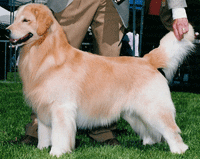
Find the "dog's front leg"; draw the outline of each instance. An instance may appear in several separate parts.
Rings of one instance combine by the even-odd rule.
[[[37,118],[38,122],[38,146],[36,146],[40,149],[47,148],[51,145],[51,127],[49,127],[45,125],[38,119]]]
[[[51,155],[55,155],[58,157],[65,153],[71,152],[72,148],[73,150],[75,146],[76,125],[76,108],[75,104],[70,103],[59,106],[52,107],[52,137],[51,135],[52,147],[50,153]]]

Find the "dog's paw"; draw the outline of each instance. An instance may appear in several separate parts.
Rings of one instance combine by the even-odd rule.
[[[41,150],[45,148],[47,148],[51,145],[48,144],[46,145],[40,144],[39,144],[38,143],[37,148]]]
[[[182,143],[181,145],[174,147],[170,149],[172,153],[181,154],[183,154],[188,148],[188,146],[186,144]]]
[[[64,150],[60,148],[56,147],[52,147],[50,153],[50,155],[54,156],[59,157],[65,153],[69,153],[72,151],[70,150],[66,151],[68,150]]]
[[[156,143],[150,136],[148,137],[144,137],[143,141],[143,145],[152,145]]]
[[[45,148],[49,148],[47,147],[51,146],[50,142],[40,142],[40,140],[37,146],[37,148],[39,148],[41,150]]]

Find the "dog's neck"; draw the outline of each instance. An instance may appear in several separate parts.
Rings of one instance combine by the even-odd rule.
[[[66,36],[60,25],[55,26],[57,27],[53,26],[47,31],[37,42],[23,46],[21,50],[19,66],[20,74],[22,78],[24,85],[25,88],[26,86],[26,82],[30,84],[27,84],[27,86],[32,84],[29,83],[34,83],[34,81],[41,80],[42,80],[42,78],[43,74],[47,73],[49,69],[54,69],[59,67],[63,65],[69,57],[72,47],[69,44],[66,38]],[[54,27],[58,29],[54,31]],[[45,61],[45,66],[44,64]]]

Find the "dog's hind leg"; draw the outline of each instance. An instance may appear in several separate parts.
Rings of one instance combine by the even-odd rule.
[[[150,132],[145,124],[140,118],[141,117],[131,114],[133,115],[128,114],[124,114],[123,117],[130,125],[134,131],[138,134],[143,141],[143,145],[148,145],[146,144],[151,145],[157,143],[161,141],[161,135],[159,134],[158,133],[156,137],[154,133],[154,137],[152,133],[151,135]]]
[[[170,149],[171,152],[174,153],[181,154],[185,152],[188,148],[189,147],[185,144],[184,143],[180,135],[181,132],[179,128],[175,122],[175,121],[171,114],[166,111],[164,112],[163,110],[163,113],[159,115],[159,117],[161,122],[159,122],[158,127],[157,127],[160,132],[163,136],[169,145]]]
[[[153,106],[158,110],[156,110],[152,113],[149,113],[145,116],[143,116],[143,120],[147,125],[147,127],[151,128],[148,130],[152,130],[152,133],[157,132],[163,136],[169,145],[170,149],[171,152],[180,154],[185,152],[188,148],[188,146],[184,144],[180,135],[180,130],[176,123],[175,122],[174,110],[172,109],[174,106],[172,102],[166,102],[165,105],[167,106],[163,107],[162,105],[162,107],[157,105],[157,107]],[[163,103],[162,103],[163,105],[165,104]],[[151,107],[150,105],[149,107]]]
[[[51,145],[51,127],[49,127],[44,124],[38,119],[37,118],[38,122],[38,146],[36,146],[40,149],[47,148]]]
[[[74,150],[75,144],[76,126],[76,108],[75,104],[71,103],[70,103],[59,106],[55,105],[57,106],[52,107],[52,135],[51,139],[52,143],[52,147],[50,153],[51,155],[55,155],[58,157],[65,153],[68,153],[72,151],[73,148]]]

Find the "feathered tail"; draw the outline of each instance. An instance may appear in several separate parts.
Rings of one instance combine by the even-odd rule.
[[[167,34],[161,39],[159,47],[153,50],[148,54],[143,57],[148,60],[154,67],[159,68],[163,68],[163,70],[167,79],[170,81],[173,77],[174,73],[176,72],[179,65],[180,64],[182,63],[184,58],[194,49],[194,43],[193,45],[194,37],[194,31],[192,26],[190,24],[188,33],[185,34],[183,39],[180,41],[177,40],[173,32],[172,31]]]

